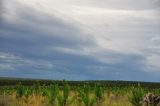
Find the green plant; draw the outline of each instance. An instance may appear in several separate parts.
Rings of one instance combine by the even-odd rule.
[[[96,100],[97,104],[100,105],[100,104],[104,99],[104,90],[100,84],[96,84],[95,88],[94,88]]]
[[[32,93],[32,90],[26,89],[24,91],[24,95],[25,97],[29,97]]]
[[[40,84],[39,80],[36,80],[35,84],[34,82],[34,90],[36,95],[37,95],[40,89]]]
[[[48,95],[49,103],[52,105],[54,105],[55,101],[59,94],[59,89],[57,85],[55,84],[53,85],[51,85],[50,88],[50,92],[48,92],[47,97]],[[44,91],[47,92],[47,91],[48,90]]]
[[[64,106],[68,103],[67,102],[69,96],[69,92],[70,88],[66,81],[63,81],[63,92],[64,102]]]
[[[70,88],[67,82],[64,80],[63,83],[63,95],[59,95],[58,98],[58,102],[60,106],[66,106],[68,102],[68,100]]]
[[[58,102],[59,106],[65,106],[64,99],[65,98],[61,95],[59,95],[58,98]]]
[[[83,90],[83,89],[80,85],[77,89],[77,96],[78,106],[79,106],[83,105],[81,104],[82,102]]]
[[[132,91],[132,96],[129,98],[131,102],[134,106],[142,106],[142,101],[143,97],[145,94],[145,93],[144,89],[139,86],[137,88],[133,88]]]
[[[24,88],[21,83],[20,81],[19,84],[17,86],[16,96],[19,98],[21,98],[24,94]]]
[[[86,105],[84,106],[93,106],[95,102],[95,98],[94,97],[90,97],[90,92],[91,90],[89,85],[87,84],[85,85],[81,88],[79,90],[79,94],[81,97],[82,102]]]

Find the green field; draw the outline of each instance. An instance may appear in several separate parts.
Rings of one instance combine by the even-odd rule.
[[[160,94],[160,83],[143,82],[121,81],[67,81],[63,80],[63,81],[44,80],[24,79],[0,78],[0,106],[142,106],[142,102],[143,98],[147,93]]]

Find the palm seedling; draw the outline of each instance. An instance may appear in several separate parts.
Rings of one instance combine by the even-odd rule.
[[[94,91],[95,91],[96,101],[99,106],[100,104],[104,99],[104,89],[98,84],[96,84]]]
[[[67,106],[68,99],[69,95],[70,88],[66,81],[63,81],[63,96],[61,95],[58,96],[58,101],[60,106]]]
[[[144,88],[143,90],[140,86],[136,88],[133,88],[132,92],[132,96],[129,98],[131,102],[134,106],[141,106],[142,104],[142,100],[145,93]]]
[[[24,96],[28,98],[32,93],[32,91],[28,89],[25,89],[24,92]]]
[[[55,85],[51,85],[50,88],[50,92],[47,93],[48,99],[49,99],[49,103],[52,105],[54,105],[55,101],[59,94],[59,90],[58,86],[54,84]],[[47,91],[46,90],[46,92],[47,92]]]
[[[17,86],[16,96],[19,98],[21,98],[24,94],[24,88],[21,83],[21,81]]]
[[[34,90],[36,95],[37,95],[40,89],[40,81],[39,83],[38,79],[34,85]]]
[[[84,85],[83,88],[79,89],[79,94],[83,103],[86,105],[84,106],[93,106],[95,102],[95,99],[92,97],[90,97],[90,90],[91,90],[89,85]]]

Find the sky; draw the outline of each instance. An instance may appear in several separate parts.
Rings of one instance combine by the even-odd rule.
[[[64,79],[69,80],[120,80],[139,81],[160,82],[160,14],[160,0],[0,0],[0,77],[13,77],[28,78],[53,79],[60,80]]]

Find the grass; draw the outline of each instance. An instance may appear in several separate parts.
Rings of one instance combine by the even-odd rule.
[[[12,94],[8,96],[4,96],[0,98],[1,102],[0,100],[0,106],[100,106],[100,105],[93,102],[93,105],[92,103],[92,99],[89,103],[91,104],[87,104],[84,102],[78,103],[78,98],[74,98],[77,96],[75,92],[71,92],[73,93],[70,93],[68,100],[68,104],[59,103],[59,101],[57,98],[54,102],[54,105],[49,102],[47,97],[45,96],[33,94],[28,97],[22,96],[24,97],[18,98],[17,98],[15,93]],[[127,96],[121,95],[118,96],[111,93],[110,94],[106,93],[104,95],[104,100],[105,101],[101,102],[101,106],[132,106],[130,102],[128,100]],[[92,98],[95,96],[92,94],[90,94],[89,97],[90,98]]]
[[[22,85],[21,83],[16,84],[18,85],[12,86],[1,86],[0,89],[0,106],[141,106],[144,95],[148,93],[148,92],[152,92],[156,94],[160,94],[160,89],[156,88],[148,89],[150,88],[141,87],[139,84],[135,86],[126,86],[122,87],[116,86],[103,86],[105,85],[99,83],[95,83],[94,85],[87,83],[86,83],[79,85],[73,85],[69,84],[65,81],[63,81],[61,86],[56,83],[52,83],[49,85],[41,84],[37,82],[31,86]]]

